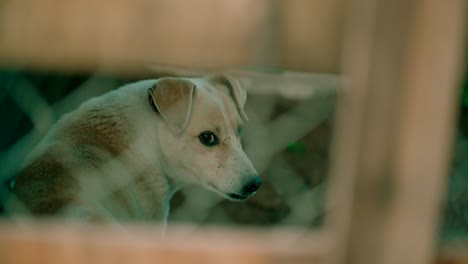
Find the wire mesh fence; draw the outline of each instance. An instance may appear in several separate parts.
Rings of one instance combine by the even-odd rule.
[[[246,110],[250,120],[247,124],[243,141],[245,151],[266,181],[256,196],[245,203],[224,201],[222,197],[198,187],[185,188],[173,196],[169,222],[197,223],[283,225],[310,227],[320,225],[324,209],[325,178],[329,156],[330,130],[330,121],[333,112],[336,90],[340,81],[336,75],[304,74],[288,72],[272,73],[238,71],[232,73],[246,86],[249,92]],[[133,80],[129,78],[119,78],[115,76],[74,76],[29,74],[12,72],[2,74],[2,87],[3,123],[9,128],[3,132],[8,134],[4,138],[1,160],[3,165],[1,173],[4,184],[2,199],[5,205],[14,198],[10,189],[14,182],[14,177],[21,169],[28,155],[63,114],[72,111],[83,102],[92,97],[103,94]],[[87,199],[101,200],[127,184],[128,179],[116,179],[105,183],[94,180],[82,184],[84,189],[93,190],[96,197],[90,195]],[[115,175],[126,168],[121,165],[122,161],[116,160],[104,167],[104,174]],[[96,175],[95,179],[101,179],[102,175]],[[282,89],[286,84],[289,89]],[[314,205],[311,210],[311,200]],[[119,205],[109,205],[114,208]]]

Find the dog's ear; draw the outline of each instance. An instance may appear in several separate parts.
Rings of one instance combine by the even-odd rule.
[[[240,83],[236,78],[228,74],[217,74],[208,77],[208,79],[216,83],[222,84],[228,88],[231,95],[236,105],[238,111],[240,115],[244,120],[249,120],[244,110],[245,105],[247,97],[247,92],[245,88]]]
[[[149,102],[155,112],[159,113],[162,118],[172,132],[179,135],[186,127],[191,114],[193,98],[195,90],[195,85],[191,82],[187,80],[175,78],[161,78],[154,86],[148,89],[148,96]]]

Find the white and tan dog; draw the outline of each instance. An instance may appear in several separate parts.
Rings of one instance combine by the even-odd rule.
[[[243,124],[246,118],[243,108],[246,101],[246,92],[232,76],[216,75],[202,78],[164,78],[133,83],[86,102],[73,112],[64,116],[33,151],[25,166],[16,178],[13,190],[17,201],[9,208],[16,212],[22,208],[36,215],[59,215],[69,217],[83,217],[92,221],[123,220],[157,220],[165,222],[168,216],[170,199],[179,188],[189,184],[198,184],[230,200],[244,200],[256,193],[262,181],[241,147],[240,136]]]

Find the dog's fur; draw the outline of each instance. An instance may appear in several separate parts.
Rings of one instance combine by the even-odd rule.
[[[246,100],[246,92],[235,79],[226,75],[215,75],[202,78],[164,78],[133,83],[86,102],[73,112],[64,116],[33,151],[23,169],[16,178],[13,190],[16,202],[11,203],[9,209],[14,212],[23,209],[36,215],[56,215],[86,218],[93,221],[121,220],[157,220],[165,222],[168,215],[170,198],[181,187],[188,184],[198,184],[230,200],[243,200],[254,194],[262,182],[241,147],[239,130],[246,118],[243,108]],[[205,131],[212,131],[219,138],[219,144],[210,147],[202,144],[199,135]],[[244,189],[253,179],[257,179],[257,184],[248,191]]]

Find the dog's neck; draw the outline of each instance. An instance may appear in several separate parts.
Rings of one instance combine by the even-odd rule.
[[[158,210],[162,210],[162,220],[166,221],[169,209],[169,201],[176,192],[186,185],[175,178],[170,171],[164,169],[165,160],[161,152],[157,135],[159,121],[157,115],[146,102],[146,90],[140,91],[138,99],[139,103],[132,103],[133,107],[128,110],[129,120],[131,120],[133,129],[136,132],[131,145],[131,154],[134,158],[135,166],[145,171],[146,178],[140,184],[142,188],[148,189],[148,197],[155,205],[159,204],[161,208],[153,207],[156,211],[150,210],[152,215],[159,217],[160,212],[155,212]],[[148,122],[148,120],[154,120],[154,122]],[[153,206],[149,205],[150,209]]]

